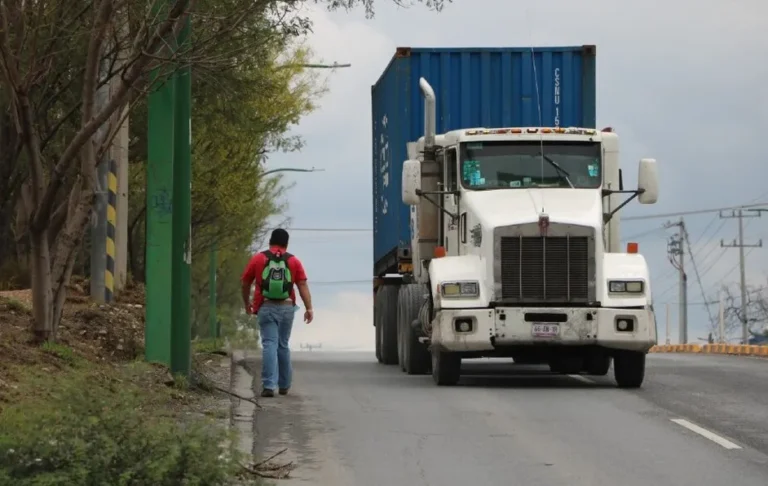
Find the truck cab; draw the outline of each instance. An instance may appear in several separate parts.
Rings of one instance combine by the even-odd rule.
[[[426,290],[412,327],[429,358],[436,384],[449,386],[459,381],[462,358],[511,357],[518,363],[548,363],[553,373],[606,375],[613,359],[615,379],[620,387],[640,387],[643,381],[646,354],[657,341],[648,265],[633,243],[621,249],[619,209],[635,198],[642,204],[654,204],[658,197],[657,169],[655,159],[640,160],[637,190],[624,190],[619,160],[618,137],[613,131],[574,127],[537,127],[465,128],[438,135],[434,133],[434,94],[425,79],[420,80],[425,100],[425,135],[408,146],[408,158],[402,170],[402,201],[411,207],[412,282]]]

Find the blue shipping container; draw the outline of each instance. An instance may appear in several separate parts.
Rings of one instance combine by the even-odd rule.
[[[385,259],[388,266],[393,263],[398,248],[410,248],[409,208],[401,201],[401,169],[407,155],[406,143],[417,141],[424,131],[424,101],[419,88],[419,77],[424,77],[435,90],[437,109],[437,134],[461,128],[482,127],[487,128],[529,126],[565,127],[574,126],[596,128],[595,46],[571,46],[567,47],[517,48],[398,48],[393,58],[371,90],[372,107],[374,271],[382,271]]]

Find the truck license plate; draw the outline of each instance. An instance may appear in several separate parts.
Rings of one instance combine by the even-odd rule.
[[[536,323],[532,325],[532,332],[533,336],[538,337],[556,337],[559,333],[559,324],[540,323]]]

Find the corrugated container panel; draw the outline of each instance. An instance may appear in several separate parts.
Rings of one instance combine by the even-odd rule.
[[[395,253],[396,248],[408,248],[410,244],[409,207],[401,202],[401,168],[407,157],[406,144],[423,136],[424,122],[423,98],[418,86],[420,77],[424,77],[435,90],[437,105],[437,134],[461,128],[532,126],[564,127],[573,126],[596,128],[595,46],[573,46],[569,47],[515,48],[399,48],[380,78],[372,87],[374,263]]]

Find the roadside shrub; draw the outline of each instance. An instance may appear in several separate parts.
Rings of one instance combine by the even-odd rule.
[[[28,486],[140,486],[215,486],[231,484],[237,468],[236,457],[235,450],[225,450],[227,432],[221,427],[198,418],[186,418],[182,421],[169,404],[173,391],[157,391],[100,370],[73,370],[53,377],[40,375],[30,379],[37,382],[29,389],[46,390],[44,397],[37,393],[8,405],[0,416],[0,485]]]

